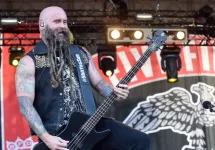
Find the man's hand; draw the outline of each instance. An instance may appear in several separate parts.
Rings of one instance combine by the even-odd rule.
[[[61,137],[53,136],[51,135],[47,133],[47,134],[41,136],[41,140],[50,148],[48,149],[55,150],[70,150],[66,148],[69,142],[70,141],[66,141],[60,138]]]
[[[114,87],[114,91],[117,96],[117,100],[121,100],[126,99],[129,93],[128,85],[124,84],[119,84],[119,87]]]

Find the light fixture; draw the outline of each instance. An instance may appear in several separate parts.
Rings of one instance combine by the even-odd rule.
[[[142,40],[146,37],[144,37],[144,32],[142,28],[108,28],[108,34],[107,32],[108,37],[106,38],[108,38],[108,42],[131,42],[144,41]]]
[[[178,72],[181,68],[181,60],[179,55],[180,53],[180,48],[176,46],[164,46],[162,50],[161,51],[161,58],[162,56],[161,62],[161,66],[163,71],[166,72],[167,76],[167,81],[170,83],[174,83],[178,81]]]
[[[139,30],[134,31],[131,33],[133,33],[133,37],[138,40],[142,39],[143,37],[143,32]]]
[[[113,30],[109,33],[112,35],[110,35],[112,39],[119,39],[121,34],[120,31],[116,30]]]
[[[132,43],[145,42],[149,42],[148,36],[149,37],[153,37],[155,32],[158,28],[136,28],[131,27],[127,28],[111,27],[108,27],[107,32],[107,42],[110,43]],[[165,31],[163,32],[167,35],[167,39],[166,42],[187,42],[188,38],[188,34],[187,29],[183,28],[160,28],[160,30]]]
[[[15,46],[16,47],[10,47],[9,50],[10,54],[9,59],[9,64],[16,67],[17,66],[18,66],[20,60],[23,56],[24,52],[24,48],[23,47],[19,47]]]
[[[99,46],[97,50],[98,54],[98,58],[99,70],[100,68],[103,72],[105,76],[110,77],[114,74],[114,70],[116,69],[116,47],[113,45],[102,45],[100,46]]]
[[[213,8],[207,5],[203,6],[203,7],[198,10],[200,11],[197,11],[194,15],[195,20],[195,24],[205,24],[206,23],[208,19],[211,15],[213,12]]]
[[[16,18],[1,18],[1,25],[5,26],[9,25],[7,26],[12,26],[15,25],[13,26],[18,25],[18,19]]]
[[[186,29],[165,29],[163,30],[167,36],[167,41],[170,42],[182,42],[187,40],[187,33]]]
[[[176,34],[176,38],[180,40],[183,40],[185,37],[185,32],[181,31],[178,31]]]
[[[118,18],[121,20],[127,20],[128,16],[128,12],[127,3],[123,0],[109,0],[117,11],[118,15]]]
[[[142,20],[146,21],[149,20],[147,21],[153,20],[153,15],[152,14],[144,13],[137,13],[136,16],[137,21],[138,20]]]
[[[108,56],[101,58],[100,62],[102,67],[103,68],[101,68],[103,72],[107,77],[111,77],[114,73],[114,68],[115,70],[114,65],[114,61],[113,57],[109,56]]]

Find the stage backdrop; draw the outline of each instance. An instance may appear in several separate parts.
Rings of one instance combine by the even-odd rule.
[[[108,115],[132,127],[148,134],[151,140],[151,150],[215,150],[215,144],[214,140],[215,132],[214,126],[215,122],[215,114],[203,108],[202,105],[203,101],[208,101],[215,105],[214,95],[215,85],[215,47],[187,47],[181,47],[180,56],[182,60],[182,68],[179,73],[179,82],[174,84],[167,83],[166,79],[166,75],[162,70],[160,64],[161,59],[160,55],[160,51],[154,52],[141,69],[135,76],[130,83],[130,93],[128,99],[122,102],[115,102],[107,114]],[[30,136],[28,126],[24,119],[20,113],[15,91],[15,84],[14,77],[16,68],[9,65],[9,58],[8,47],[3,47],[3,65],[2,74],[3,80],[2,119],[2,150],[31,149],[36,142],[36,138]],[[123,76],[124,77],[129,70],[146,50],[149,46],[131,46],[129,47],[117,47],[117,68],[114,75],[109,78],[105,77],[101,71],[100,72],[106,81],[115,86]],[[104,99],[95,92],[96,98],[99,104]],[[93,58],[96,65],[98,68],[98,56],[94,53]],[[38,35],[27,34],[26,37],[38,37]],[[25,51],[29,51],[33,47],[25,47]],[[191,43],[199,43],[199,41],[191,41]],[[3,37],[9,37],[12,35],[6,35]]]

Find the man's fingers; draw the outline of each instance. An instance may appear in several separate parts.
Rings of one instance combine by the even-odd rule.
[[[126,84],[119,84],[118,86],[123,88],[124,89],[128,89],[128,85]]]
[[[68,143],[70,141],[67,141],[59,137],[59,141],[63,143]]]
[[[69,149],[61,147],[57,148],[57,150],[69,150]]]
[[[118,97],[124,99],[126,99],[128,95],[129,92],[125,91],[127,92],[117,89],[115,89],[115,93],[117,96]]]
[[[114,88],[114,90],[116,94],[125,95],[125,94],[128,95],[129,91],[126,89],[118,88]]]
[[[57,144],[59,148],[60,147],[67,147],[67,143],[63,142],[58,141],[60,142]]]
[[[57,146],[58,144],[58,149],[61,150],[69,150],[65,147],[67,147],[69,141],[63,140],[62,138],[58,137],[59,144],[58,142]]]

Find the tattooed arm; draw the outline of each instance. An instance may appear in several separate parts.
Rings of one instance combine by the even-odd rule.
[[[20,111],[25,118],[28,123],[34,132],[40,137],[45,133],[47,133],[47,132],[43,125],[40,117],[37,112],[33,106],[33,104],[35,93],[35,69],[33,59],[28,56],[26,56],[22,58],[17,68],[16,77],[16,92],[18,97],[18,101],[20,106]]]
[[[50,135],[46,130],[43,124],[39,115],[33,106],[33,103],[35,95],[35,68],[33,60],[28,56],[24,56],[21,60],[17,69],[16,76],[16,92],[18,97],[18,101],[20,106],[20,111],[25,118],[29,125],[32,129],[45,144],[52,150],[60,149],[63,150],[68,150],[64,147],[66,147],[68,142],[64,140],[59,137]]]
[[[118,87],[114,87],[110,85],[106,82],[103,80],[95,66],[94,62],[90,54],[87,52],[88,53],[89,61],[89,66],[88,70],[89,74],[89,78],[93,86],[102,96],[107,97],[108,97],[110,93],[114,90],[115,94],[117,95],[119,99],[126,99],[128,95],[129,91],[128,89],[128,85],[122,84],[119,85],[119,89]]]
[[[102,96],[106,97],[112,92],[114,88],[103,80],[95,66],[95,65],[91,56],[87,50],[85,49],[84,49],[88,55],[89,61],[89,66],[88,70],[89,74],[89,79],[91,83],[95,90],[99,92]]]

